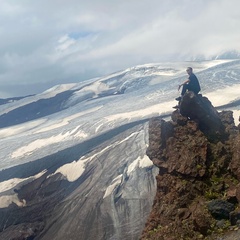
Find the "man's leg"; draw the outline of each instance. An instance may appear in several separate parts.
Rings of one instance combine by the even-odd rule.
[[[188,85],[186,84],[184,84],[182,88],[181,96],[183,96],[186,92],[188,88]]]
[[[188,84],[184,84],[182,87],[181,96],[174,99],[180,102],[181,101],[183,96],[186,92],[188,89]]]

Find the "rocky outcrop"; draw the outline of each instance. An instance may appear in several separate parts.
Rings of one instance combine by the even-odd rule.
[[[239,129],[235,125],[231,110],[219,113],[216,111],[209,100],[201,95],[197,96],[190,92],[184,96],[179,110],[172,112],[172,120],[167,122],[160,118],[154,118],[149,121],[149,146],[147,150],[147,155],[159,169],[159,174],[157,177],[157,191],[153,207],[144,231],[142,235],[142,239],[176,240],[183,239],[217,239],[217,236],[224,234],[234,228],[235,230],[240,221],[240,213],[238,209],[240,201],[240,136]]]
[[[192,92],[190,91],[184,95],[182,100],[180,104],[180,111],[181,115],[186,117],[192,120],[195,120],[199,125],[199,129],[209,138],[216,141],[222,138],[223,138],[224,134],[225,134],[224,127],[223,123],[221,121],[218,113],[209,100],[201,95],[196,95]]]

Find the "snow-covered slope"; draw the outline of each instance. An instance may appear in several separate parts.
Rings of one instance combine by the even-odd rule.
[[[240,106],[239,92],[240,88],[240,60],[215,60],[215,61],[148,64],[134,67],[103,77],[74,84],[59,85],[35,96],[29,96],[18,101],[10,102],[0,106],[0,170],[0,199],[1,231],[0,236],[9,236],[13,233],[14,227],[35,229],[36,239],[138,239],[147,216],[150,210],[155,192],[155,177],[157,170],[145,154],[148,143],[148,119],[154,116],[168,117],[175,103],[174,98],[178,96],[177,85],[186,79],[186,66],[192,66],[201,83],[203,95],[207,96],[212,103],[222,109],[229,107],[234,110],[237,122]]]

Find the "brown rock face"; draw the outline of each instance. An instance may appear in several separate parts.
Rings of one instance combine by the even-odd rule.
[[[238,135],[235,139],[234,143],[233,141],[233,147],[232,145],[233,150],[233,154],[232,159],[230,163],[230,168],[235,175],[236,175],[238,180],[240,180],[240,146],[239,148],[240,144],[240,135]]]
[[[198,176],[202,176],[205,174],[207,153],[207,146],[208,142],[206,138],[202,132],[198,130],[198,124],[193,121],[185,119],[185,123],[181,120],[182,125],[178,125],[174,123],[166,123],[160,119],[155,119],[150,121],[149,128],[150,135],[149,140],[149,147],[147,151],[148,156],[152,159],[155,165],[159,167],[162,171],[166,171],[169,173],[177,173],[187,175],[194,177]],[[174,116],[175,119],[177,113],[175,111]],[[180,114],[178,118],[181,118]]]
[[[149,123],[149,146],[147,150],[147,155],[159,169],[159,174],[157,177],[157,191],[152,211],[150,215],[144,231],[142,235],[142,239],[184,240],[189,239],[214,239],[218,233],[227,230],[218,223],[221,219],[215,219],[208,207],[208,203],[214,200],[210,205],[217,208],[214,204],[220,201],[224,202],[223,209],[217,209],[217,211],[225,211],[224,207],[228,202],[236,208],[239,206],[240,196],[239,192],[240,168],[240,134],[238,129],[234,124],[232,113],[229,111],[218,113],[211,104],[207,98],[200,97],[190,93],[185,98],[181,104],[180,111],[177,110],[172,113],[172,121],[167,122],[159,118],[151,119]],[[222,227],[221,231],[218,229]]]

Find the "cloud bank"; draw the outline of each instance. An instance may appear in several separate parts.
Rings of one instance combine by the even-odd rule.
[[[240,31],[238,27],[240,23],[240,17],[239,12],[240,4],[239,0],[201,0],[197,1],[183,0],[131,0],[127,1],[95,0],[84,1],[80,0],[44,0],[40,1],[14,0],[10,1],[1,0],[0,19],[1,23],[0,30],[0,98],[36,93],[40,92],[56,84],[81,81],[90,78],[103,75],[129,67],[150,62],[176,61],[189,60],[199,55],[207,57],[221,53],[225,51],[234,49],[240,51]]]

